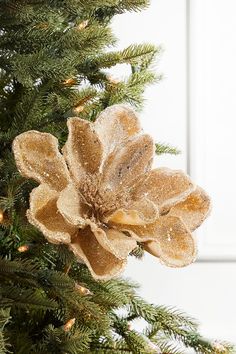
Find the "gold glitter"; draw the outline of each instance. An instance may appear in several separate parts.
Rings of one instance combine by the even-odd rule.
[[[69,118],[68,123],[69,132],[68,139],[63,150],[65,158],[69,166],[71,172],[78,184],[82,177],[89,173],[93,174],[94,173],[98,172],[101,163],[103,151],[103,147],[101,141],[97,136],[92,124],[87,121],[83,120],[79,118]]]
[[[42,232],[49,242],[57,244],[61,243],[66,244],[73,251],[79,262],[84,262],[95,279],[107,280],[120,274],[124,269],[128,255],[137,245],[137,241],[143,243],[144,248],[168,266],[179,267],[193,262],[196,256],[196,244],[191,232],[203,222],[210,210],[210,199],[201,188],[195,186],[187,175],[180,171],[175,171],[165,168],[151,170],[155,147],[153,140],[150,136],[142,133],[139,121],[135,113],[128,107],[121,105],[115,105],[104,110],[94,123],[76,117],[68,119],[69,136],[61,154],[58,149],[57,139],[50,134],[33,131],[25,132],[14,139],[13,148],[18,168],[22,175],[36,180],[41,184],[30,193],[30,208],[27,212],[28,221]]]
[[[127,139],[132,137],[141,132],[141,128],[140,123],[136,115],[133,110],[126,106],[120,105],[114,105],[107,108],[99,115],[94,124],[94,128],[100,140],[103,144],[103,148],[104,152],[103,160],[105,160],[110,153],[117,147],[120,147]]]
[[[190,194],[185,200],[175,205],[170,211],[170,215],[178,216],[185,224],[192,232],[199,226],[200,226],[205,219],[208,215],[210,211],[210,200],[208,196],[202,188],[197,187],[195,191]]]
[[[173,205],[178,203],[185,199],[195,188],[195,186],[187,175],[183,171],[175,170],[171,170],[167,168],[157,168],[147,173],[140,182],[139,182],[134,190],[134,198],[140,198],[144,195],[158,205],[161,214],[166,214]]]
[[[105,280],[112,277],[117,276],[122,271],[126,264],[126,260],[119,259],[105,249],[98,241],[90,227],[85,228],[80,230],[77,237],[73,241],[70,245],[70,249],[77,255],[81,258],[88,267],[91,273],[96,279]],[[97,235],[98,239],[100,237]]]
[[[55,190],[63,190],[70,180],[69,173],[65,161],[58,149],[58,142],[56,138],[50,134],[33,131],[28,131],[16,137],[13,143],[13,150],[17,166],[23,176],[34,179],[40,183],[45,183]]]
[[[149,241],[144,243],[144,247],[147,251],[155,256],[160,257],[161,261],[165,264],[172,267],[180,267],[185,266],[191,263],[195,260],[197,250],[195,241],[189,230],[186,227],[179,218],[172,216],[166,216],[162,217],[153,224],[149,228],[142,232],[142,239]],[[170,224],[172,229],[170,234]]]
[[[155,150],[153,139],[148,135],[141,134],[133,137],[126,142],[123,146],[119,147],[112,152],[107,159],[106,163],[104,165],[103,183],[107,185],[113,189],[119,189],[121,185],[132,186],[139,177],[149,170],[154,154],[154,148]]]

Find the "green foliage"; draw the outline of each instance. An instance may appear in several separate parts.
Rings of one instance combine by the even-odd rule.
[[[90,1],[46,1],[29,1],[0,1],[0,76],[0,103],[1,121],[0,144],[8,150],[14,137],[21,132],[31,129],[45,130],[54,134],[61,138],[65,127],[66,117],[77,114],[72,110],[79,105],[84,105],[84,111],[79,115],[83,118],[93,120],[100,111],[114,103],[127,102],[140,109],[143,102],[142,94],[145,86],[160,79],[149,69],[156,57],[160,52],[160,48],[156,48],[151,44],[132,45],[121,51],[110,50],[116,41],[110,27],[110,20],[116,14],[133,10],[137,11],[147,6],[148,2],[144,0],[136,1],[132,0]],[[130,66],[130,76],[116,84],[110,82],[106,70],[117,64],[124,64]],[[76,83],[71,86],[65,85],[64,81],[73,77]]]
[[[7,353],[8,353],[6,341],[6,339],[4,335],[4,328],[9,321],[11,317],[10,314],[10,308],[6,308],[8,307],[4,308],[0,308],[0,354]]]
[[[121,279],[112,280],[105,282],[98,282],[93,279],[84,265],[80,265],[73,260],[68,274],[57,270],[58,265],[55,258],[54,265],[46,259],[40,262],[29,260],[24,254],[25,260],[19,257],[14,260],[0,259],[0,280],[2,285],[0,293],[0,303],[3,312],[4,336],[8,341],[10,352],[19,353],[32,353],[120,353],[125,352],[141,354],[151,354],[155,352],[154,344],[159,348],[163,349],[163,353],[179,353],[178,344],[193,348],[199,353],[215,353],[214,345],[199,335],[197,331],[197,325],[194,320],[174,309],[149,304],[136,295],[137,284]],[[146,325],[142,333],[132,329],[132,322],[138,319],[145,320]],[[77,319],[70,331],[65,331],[64,326],[71,317]],[[79,292],[76,286],[77,282],[90,290],[88,295]],[[223,344],[226,349],[225,353],[233,353],[228,344]],[[61,263],[60,268],[64,268],[66,264],[59,256]],[[9,307],[11,311],[11,319],[9,323]],[[32,332],[38,335],[32,337]],[[19,330],[21,335],[16,335]],[[170,344],[173,339],[175,344]]]
[[[94,280],[85,266],[75,261],[74,256],[65,245],[49,245],[42,234],[28,223],[25,216],[30,192],[35,185],[32,181],[27,181],[17,172],[11,150],[12,139],[20,133],[32,129],[54,133],[62,145],[66,138],[66,119],[72,115],[93,121],[103,109],[115,103],[129,103],[140,110],[144,104],[143,93],[146,86],[157,82],[162,78],[153,71],[153,64],[162,51],[149,43],[132,45],[122,50],[114,50],[116,40],[110,26],[111,19],[116,15],[129,11],[138,11],[148,6],[148,0],[47,0],[0,0],[0,204],[0,208],[4,215],[0,228],[0,353],[33,354],[78,354],[114,354],[125,353],[148,354],[155,353],[176,354],[181,353],[181,348],[194,348],[197,353],[217,353],[214,345],[199,335],[195,321],[174,309],[149,304],[137,295],[137,285],[122,278],[101,283]],[[129,75],[121,80],[110,80],[109,72],[117,63],[129,67]],[[161,144],[156,144],[156,153],[178,153],[177,149]],[[140,244],[131,254],[140,259],[144,252]],[[136,320],[141,320],[146,324],[141,332],[135,329]],[[228,344],[223,343],[226,354],[234,351]],[[76,319],[74,324],[68,331],[65,326],[72,319]],[[86,295],[78,290],[82,287],[89,289]],[[20,252],[19,246],[26,246],[26,252]]]
[[[177,155],[181,153],[177,148],[169,146],[168,144],[157,143],[156,146],[156,153],[157,155],[168,154]]]

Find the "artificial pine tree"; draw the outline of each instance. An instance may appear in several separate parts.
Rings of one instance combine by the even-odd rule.
[[[148,304],[136,294],[137,285],[122,279],[114,279],[103,282],[94,280],[86,266],[78,262],[65,245],[48,243],[42,234],[27,221],[25,214],[28,207],[29,194],[36,184],[22,177],[16,169],[11,147],[13,139],[19,134],[29,130],[36,130],[53,134],[58,138],[61,145],[65,143],[67,136],[67,117],[76,116],[93,121],[103,109],[117,103],[128,103],[141,110],[143,100],[142,95],[146,85],[156,82],[160,79],[150,68],[160,50],[149,44],[133,45],[121,51],[112,50],[116,40],[109,26],[113,16],[129,11],[138,11],[149,5],[147,0],[67,0],[63,1],[51,0],[0,0],[0,206],[0,282],[0,353],[74,354],[81,353],[141,353],[146,354],[157,353],[170,354],[188,352],[191,347],[198,353],[233,353],[233,348],[225,343],[211,342],[201,337],[194,320],[174,309]],[[130,75],[124,82],[113,79],[106,70],[122,62],[130,66]],[[135,331],[131,323],[138,319],[144,319],[147,325],[142,332]],[[175,149],[157,144],[156,153],[177,153]],[[140,259],[144,251],[141,246],[131,253]]]

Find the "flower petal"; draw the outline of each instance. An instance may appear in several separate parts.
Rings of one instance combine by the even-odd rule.
[[[116,210],[114,213],[107,217],[106,222],[121,224],[140,225],[144,225],[148,223],[153,223],[156,219],[158,216],[158,210],[154,203],[149,200],[145,198],[141,199],[143,200],[134,201],[131,205],[130,203],[129,208]]]
[[[198,227],[199,227],[209,214],[211,206],[210,199],[209,197],[203,189],[197,186],[197,189],[188,196],[187,199],[175,205],[170,211],[168,215],[178,216],[192,232]]]
[[[139,176],[143,174],[149,170],[154,156],[154,143],[152,139],[149,135],[137,135],[112,152],[109,156],[104,166],[103,183],[112,189],[116,189],[121,187],[122,185],[126,187],[131,186],[137,178]]]
[[[195,186],[187,175],[182,171],[177,170],[173,170],[166,168],[159,168],[153,170],[146,174],[146,177],[140,179],[140,180],[135,187],[134,197],[138,199],[144,196],[153,201],[158,206],[161,213],[168,211],[172,206],[185,199],[195,188]]]
[[[140,123],[135,113],[132,109],[127,106],[121,105],[114,105],[107,108],[99,115],[94,124],[95,129],[104,147],[104,152],[106,156],[111,152],[126,139],[131,137],[135,135],[141,131]]]
[[[78,258],[83,260],[88,267],[93,277],[98,280],[108,280],[114,277],[119,275],[123,270],[126,264],[126,260],[119,259],[105,249],[101,245],[98,241],[93,232],[88,225],[86,228],[79,230],[77,237],[72,240],[74,241],[70,244],[70,248]]]
[[[77,228],[67,223],[67,222],[63,217],[58,210],[57,205],[58,194],[55,190],[51,190],[47,184],[41,184],[40,186],[32,190],[30,197],[30,208],[27,212],[28,221],[35,226],[42,232],[49,242],[57,244],[60,243],[69,243],[72,235],[76,232]]]
[[[70,224],[79,226],[80,227],[85,226],[86,222],[85,221],[87,209],[87,207],[83,202],[79,196],[78,192],[73,184],[71,183],[62,191],[61,191],[57,201],[57,205],[58,209],[63,216]]]
[[[102,160],[103,150],[102,144],[97,135],[91,123],[83,119],[78,118],[71,118],[67,121],[69,132],[68,138],[66,143],[63,149],[63,153],[69,166],[71,172],[77,182],[80,182],[81,178],[85,176],[86,173],[92,173],[98,172]]]
[[[121,225],[118,227],[122,230],[129,232],[133,238],[140,242],[144,242],[144,247],[147,251],[161,259],[166,265],[174,267],[180,267],[185,266],[193,262],[196,257],[196,246],[195,241],[190,232],[180,218],[173,216],[165,215],[167,216],[161,216],[155,223],[141,226]]]
[[[97,239],[97,240],[102,247],[119,259],[126,259],[129,254],[137,245],[136,241],[130,237],[119,231],[115,229],[109,228],[100,229],[96,224],[92,223],[90,225],[92,231]]]
[[[13,150],[15,157],[17,166],[22,175],[34,179],[40,183],[47,183],[51,188],[59,191],[65,188],[70,179],[69,173],[63,157],[58,150],[58,141],[54,136],[48,133],[43,133],[36,131],[29,131],[19,135],[14,139],[13,146]]]

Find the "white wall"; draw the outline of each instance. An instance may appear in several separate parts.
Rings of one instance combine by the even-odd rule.
[[[232,259],[236,262],[236,245],[234,221],[235,210],[234,203],[236,196],[236,187],[234,186],[236,178],[235,153],[236,105],[235,97],[236,91],[236,69],[235,65],[236,53],[236,24],[235,17],[236,5],[235,0],[191,0],[190,29],[191,46],[190,51],[190,74],[191,142],[191,155],[192,159],[191,166],[191,173],[195,180],[204,185],[212,196],[213,206],[212,215],[206,227],[202,228],[200,232],[204,237],[201,245],[201,254],[204,258],[225,259]]]
[[[187,170],[188,167],[195,180],[210,191],[216,209],[209,220],[199,233],[200,260],[206,260],[182,269],[170,269],[159,264],[157,259],[147,255],[142,262],[132,259],[125,274],[141,284],[141,293],[147,300],[160,304],[173,305],[196,317],[200,321],[202,333],[207,336],[236,341],[236,285],[234,281],[236,273],[236,262],[226,262],[236,258],[236,238],[234,239],[234,217],[236,190],[234,183],[236,175],[234,139],[236,106],[234,97],[236,85],[236,42],[234,34],[236,30],[235,12],[236,4],[234,0],[152,0],[151,7],[142,13],[118,16],[114,22],[114,28],[120,40],[119,47],[124,47],[132,43],[148,42],[164,45],[165,51],[156,70],[164,73],[165,79],[158,85],[148,89],[146,94],[147,102],[141,118],[144,129],[155,137],[156,141],[167,142],[181,149],[182,155],[175,157],[168,156],[156,158],[155,165]],[[115,75],[124,76],[123,68],[118,68]],[[208,262],[213,259],[217,262]]]

